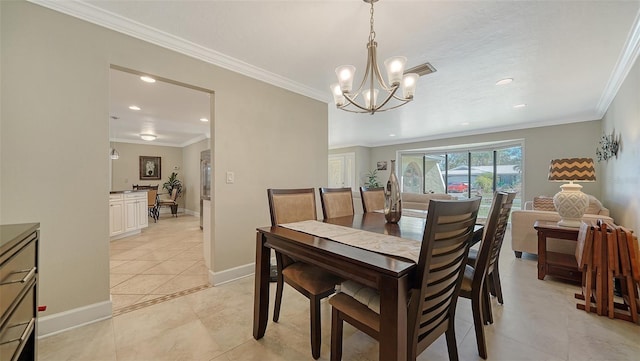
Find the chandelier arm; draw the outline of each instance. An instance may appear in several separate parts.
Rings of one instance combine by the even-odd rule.
[[[340,109],[347,110],[349,109],[344,108],[350,104],[364,111],[358,113],[371,113],[371,109],[364,107],[355,102],[355,97],[352,99],[350,95],[345,93],[343,93],[343,94],[348,102],[349,103],[339,107]]]
[[[362,91],[368,78],[369,78],[371,71],[372,73],[371,66],[372,66],[371,59],[371,51],[370,44],[369,43],[368,48],[368,52],[367,63],[365,69],[365,73],[360,84],[355,93],[351,93],[355,95],[353,95],[353,99],[355,99]]]
[[[378,106],[371,110],[373,115],[373,112],[378,111],[382,108],[388,103],[391,98],[395,98],[397,99],[394,95],[396,92],[398,88],[397,86],[391,90],[385,100]]]
[[[400,101],[408,102],[413,100],[413,97],[409,98],[400,97],[395,95],[394,94],[393,98]]]
[[[353,113],[357,113],[362,114],[366,113],[370,113],[372,112],[368,109],[361,107],[357,107],[362,110],[357,110],[346,108],[350,104],[357,106],[357,105],[352,103],[348,103],[346,104],[341,106],[337,106],[337,108],[341,109],[341,110]],[[398,108],[403,105],[410,101],[406,100],[399,104],[397,104],[391,107],[383,109],[378,109],[374,112],[383,112],[394,109]]]
[[[402,101],[402,103],[394,105],[394,106],[385,109],[381,109],[375,111],[377,112],[382,112],[390,110],[395,109],[409,102],[407,99],[406,101]]]
[[[392,92],[393,86],[388,86],[384,81],[377,62],[377,43],[374,42],[372,48],[370,52],[370,56],[372,64],[371,68],[380,87],[388,92]],[[372,86],[371,88],[373,88],[373,84]]]

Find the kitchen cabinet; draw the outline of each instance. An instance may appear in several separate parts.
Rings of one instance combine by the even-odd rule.
[[[111,195],[110,197],[109,207],[110,206],[109,212],[110,220],[110,236],[115,236],[124,233],[124,207],[123,198],[121,194]]]
[[[112,240],[135,234],[140,233],[141,229],[148,227],[148,202],[146,189],[139,191],[113,192],[110,195],[110,236]]]
[[[39,223],[28,223],[24,224],[0,225],[0,360],[37,360],[37,294],[38,272]]]

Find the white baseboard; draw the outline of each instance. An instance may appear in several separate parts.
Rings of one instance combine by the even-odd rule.
[[[118,240],[119,239],[141,233],[141,229],[138,229],[123,233],[110,237],[110,241]]]
[[[38,318],[38,338],[44,338],[62,332],[109,318],[112,316],[112,303],[110,300],[78,308]]]
[[[220,285],[229,282],[252,275],[255,270],[255,263],[252,263],[244,265],[218,272],[213,272],[209,269],[209,282],[214,286]]]
[[[171,210],[170,207],[160,207],[159,209],[159,213],[162,214],[171,214]],[[179,207],[177,211],[179,213],[185,213],[185,209]]]
[[[201,216],[199,212],[188,209],[184,209],[184,213],[190,215],[197,217]]]

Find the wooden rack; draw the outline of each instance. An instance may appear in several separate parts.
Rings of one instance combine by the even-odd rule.
[[[640,255],[638,239],[631,231],[623,227],[599,221],[592,223],[582,223],[578,236],[578,242],[575,255],[579,268],[583,273],[582,286],[582,293],[576,293],[574,298],[585,301],[576,305],[578,309],[632,322],[638,323],[638,312],[640,308],[640,301],[638,297],[638,287],[640,283]],[[616,279],[620,282],[621,297],[614,297],[614,285]]]

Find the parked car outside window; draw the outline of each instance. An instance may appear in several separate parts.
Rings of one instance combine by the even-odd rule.
[[[467,192],[469,187],[468,188],[468,183],[460,182],[453,182],[455,183],[450,183],[447,188],[447,191],[453,193],[458,193]]]

